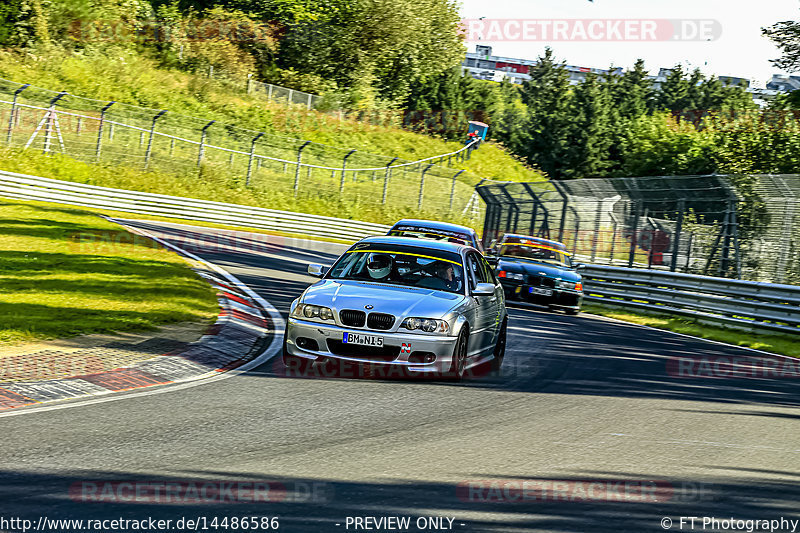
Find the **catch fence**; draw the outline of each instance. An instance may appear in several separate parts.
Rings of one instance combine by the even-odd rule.
[[[800,275],[800,175],[759,175],[741,176],[703,175],[569,180],[540,183],[484,183],[476,188],[487,205],[483,237],[486,245],[504,233],[519,233],[550,238],[564,242],[577,261],[603,265],[652,269],[778,283],[798,283]]]
[[[411,216],[446,219],[475,226],[482,224],[483,206],[473,187],[482,180],[457,167],[469,157],[477,142],[451,152],[413,161],[376,155],[353,149],[345,149],[237,127],[214,120],[195,118],[160,110],[89,99],[0,79],[0,139],[11,147],[47,153],[62,153],[76,159],[94,163],[108,163],[146,170],[157,170],[199,179],[220,179],[220,187],[249,187],[262,193],[266,204],[289,205],[322,197],[369,210],[382,210],[396,217]]]

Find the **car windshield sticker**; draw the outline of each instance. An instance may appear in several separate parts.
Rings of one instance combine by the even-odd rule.
[[[345,253],[363,252],[368,251],[371,253],[400,254],[401,255],[412,256],[421,258],[430,259],[437,261],[443,261],[455,264],[456,265],[462,266],[460,262],[440,257],[431,256],[413,253],[405,251],[399,250],[392,251],[390,250],[381,250],[371,249],[367,250],[363,249],[359,250],[353,249],[348,251]]]
[[[442,236],[456,238],[465,242],[471,242],[471,238],[468,234],[461,232],[445,230],[427,227],[415,226],[399,226],[393,231],[401,232],[417,232],[434,236]]]

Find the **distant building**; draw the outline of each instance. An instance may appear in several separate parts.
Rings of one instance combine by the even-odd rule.
[[[767,89],[785,93],[800,89],[800,76],[789,76],[774,74],[766,86]]]
[[[484,45],[476,45],[476,52],[468,52],[462,64],[463,71],[469,72],[472,77],[477,79],[500,82],[506,79],[515,84],[521,84],[525,81],[531,79],[530,70],[537,64],[537,60],[518,59],[492,55],[492,46]],[[775,74],[767,84],[765,88],[755,88],[748,78],[729,76],[718,76],[724,86],[738,86],[744,88],[758,105],[763,107],[778,94],[800,89],[800,76],[785,76]],[[589,72],[599,75],[622,75],[623,71],[621,67],[610,69],[601,69],[566,65],[565,67],[569,75],[569,84],[574,85],[581,83]],[[671,72],[672,68],[660,68],[657,75],[648,76],[655,90],[659,90]]]
[[[500,82],[507,78],[511,83],[520,84],[531,78],[529,73],[531,68],[537,64],[537,60],[518,59],[492,55],[492,46],[477,45],[474,53],[468,52],[462,66],[464,70],[469,72],[476,79]],[[567,65],[566,69],[569,74],[569,84],[574,85],[581,83],[586,77],[587,73],[592,72],[598,75],[621,75],[622,67],[609,70]]]

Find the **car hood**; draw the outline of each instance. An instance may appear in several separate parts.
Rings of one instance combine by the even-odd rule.
[[[576,282],[581,281],[581,276],[573,270],[560,268],[554,265],[550,265],[525,261],[517,261],[507,258],[501,258],[498,262],[498,268],[510,272],[541,276],[551,278],[559,278],[563,280]]]
[[[391,314],[397,317],[405,317],[442,318],[455,307],[464,302],[466,297],[462,295],[424,288],[404,287],[348,280],[322,280],[307,289],[302,299],[302,303],[324,306],[337,310],[352,309]],[[369,305],[373,306],[371,310],[365,308]]]

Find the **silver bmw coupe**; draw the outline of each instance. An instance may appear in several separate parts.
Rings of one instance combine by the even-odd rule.
[[[341,255],[332,267],[315,264],[308,265],[308,273],[321,279],[309,287],[292,304],[285,334],[283,360],[287,367],[305,369],[315,362],[348,362],[401,370],[404,375],[428,376],[460,380],[470,368],[486,364],[499,371],[505,351],[507,320],[503,289],[490,266],[476,249],[467,245],[402,237],[381,236],[363,239]]]

